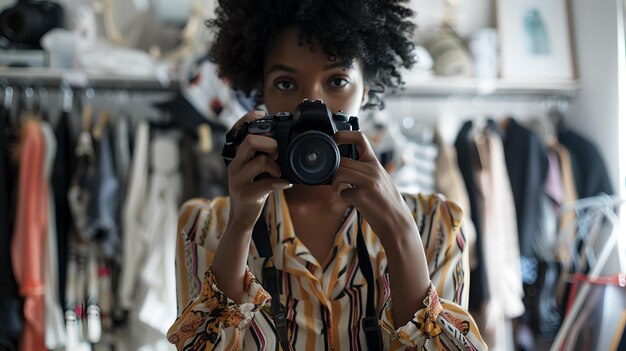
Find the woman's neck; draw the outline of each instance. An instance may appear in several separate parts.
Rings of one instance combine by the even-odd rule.
[[[336,190],[330,185],[313,186],[297,184],[292,188],[284,191],[291,213],[304,214],[312,213],[311,211],[317,212],[321,211],[340,212],[344,211],[348,205],[343,199],[340,194],[340,190]]]

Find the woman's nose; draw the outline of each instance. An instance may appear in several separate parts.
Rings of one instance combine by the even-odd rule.
[[[324,96],[322,87],[321,87],[317,84],[310,86],[303,90],[303,93],[302,100],[307,99],[312,101],[315,100],[324,100]]]

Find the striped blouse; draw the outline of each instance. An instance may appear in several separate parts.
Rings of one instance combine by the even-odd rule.
[[[366,339],[360,323],[365,314],[367,283],[359,268],[356,241],[358,226],[356,211],[350,213],[337,234],[330,257],[323,263],[318,262],[298,239],[293,227],[284,193],[276,192],[270,195],[268,218],[276,268],[279,274],[281,304],[285,307],[289,341],[294,350],[366,350]],[[179,253],[184,255],[179,261],[178,275],[187,271],[188,279],[179,279],[179,295],[183,295],[181,302],[188,303],[168,332],[168,340],[181,350],[278,350],[279,346],[269,304],[270,296],[261,285],[263,262],[252,243],[247,263],[249,270],[244,283],[244,300],[238,305],[220,291],[210,268],[210,263],[228,221],[229,198],[223,197],[212,200],[196,199],[186,202],[181,209],[179,220]],[[381,243],[364,220],[362,229],[369,252],[377,284],[376,303],[385,350],[480,350],[486,348],[474,321],[462,306],[467,306],[468,292],[468,259],[465,238],[460,229],[461,211],[458,206],[439,195],[404,195],[413,213],[422,237],[433,285],[424,300],[425,308],[415,312],[414,319],[403,326],[394,326],[386,256]],[[201,284],[194,270],[198,262],[205,260],[207,267]],[[199,260],[193,249],[194,244],[206,248],[205,256]]]

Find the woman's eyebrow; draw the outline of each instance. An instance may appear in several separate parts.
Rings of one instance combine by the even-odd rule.
[[[276,64],[271,67],[266,71],[266,75],[268,75],[276,71],[285,71],[291,73],[298,73],[298,71],[294,68],[287,66],[279,64]]]

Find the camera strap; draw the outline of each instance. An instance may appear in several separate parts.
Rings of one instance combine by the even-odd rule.
[[[360,212],[357,212],[358,216],[358,225],[357,248],[359,267],[367,282],[366,316],[362,321],[362,327],[366,334],[368,350],[382,350],[382,339],[377,315],[375,305],[375,290],[376,286],[372,266],[362,230],[362,216]]]
[[[253,229],[252,238],[260,257],[265,258],[263,270],[263,285],[272,298],[271,301],[271,307],[280,344],[283,350],[287,351],[291,350],[289,343],[285,314],[280,302],[280,288],[278,273],[272,260],[273,252],[270,236],[269,227],[264,215],[267,208],[267,201],[266,199],[263,212],[255,224]],[[366,334],[367,347],[369,351],[382,350],[382,339],[377,315],[375,305],[375,291],[376,285],[369,255],[362,230],[362,217],[360,212],[357,212],[358,220],[357,253],[358,254],[359,266],[367,282],[366,316],[362,321],[362,328]]]
[[[263,287],[267,290],[271,297],[271,307],[279,341],[281,348],[285,351],[291,351],[290,347],[284,310],[281,305],[280,300],[280,289],[278,273],[272,260],[273,252],[270,237],[269,227],[265,219],[265,215],[267,207],[267,199],[266,201],[263,210],[253,229],[252,238],[260,257],[265,258],[263,268]]]

